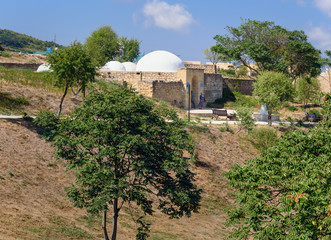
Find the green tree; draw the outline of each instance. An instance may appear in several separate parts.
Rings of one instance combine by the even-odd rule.
[[[304,104],[304,109],[306,114],[306,112],[307,104],[311,101],[320,97],[321,95],[320,86],[319,82],[316,78],[306,77],[302,77],[296,80],[296,89],[298,100]]]
[[[212,62],[212,63],[214,67],[214,73],[217,73],[217,64],[221,59],[221,54],[216,51],[215,51],[213,47],[211,47],[206,49],[205,49],[203,53],[204,53],[205,57],[204,58]]]
[[[125,37],[122,37],[118,39],[119,45],[119,50],[117,54],[117,60],[121,62],[134,62],[137,58],[139,56],[140,50],[140,43],[138,40],[134,39],[129,39]]]
[[[241,63],[248,68],[257,73],[264,71],[273,71],[282,72],[290,76],[292,80],[302,75],[317,76],[320,72],[322,63],[320,55],[320,51],[316,49],[307,41],[307,37],[303,31],[290,31],[269,21],[257,21],[248,19],[237,28],[228,26],[227,29],[230,35],[215,35],[216,44],[214,50],[221,54],[223,61],[236,61]]]
[[[152,102],[130,90],[114,88],[112,91],[92,92],[85,98],[81,107],[75,109],[67,118],[60,121],[58,131],[59,135],[55,139],[56,152],[59,157],[66,159],[68,163],[67,168],[76,171],[76,181],[67,191],[69,199],[74,202],[76,207],[86,208],[89,213],[103,213],[103,221],[102,226],[105,239],[108,239],[106,224],[107,213],[111,206],[113,214],[112,240],[116,239],[118,215],[124,203],[129,207],[135,206],[139,207],[142,213],[152,215],[154,206],[158,203],[157,207],[164,213],[173,218],[188,216],[199,209],[200,191],[192,182],[194,175],[189,169],[188,158],[183,155],[187,152],[193,153],[193,147],[189,135],[183,128],[183,121],[179,120],[175,112],[171,110],[156,108]],[[137,239],[146,239],[148,235],[148,227],[140,216],[137,220],[141,225],[138,229]],[[171,122],[165,121],[165,119],[172,120]]]
[[[253,113],[252,109],[247,107],[241,107],[243,106],[236,108],[236,112],[240,119],[240,124],[239,122],[240,128],[240,129],[244,129],[248,131],[250,131],[253,129],[254,125],[254,121],[253,116],[252,118]]]
[[[259,158],[249,160],[245,166],[236,165],[225,175],[230,181],[230,186],[237,188],[237,205],[228,212],[228,224],[235,226],[231,238],[242,239],[266,239],[289,240],[300,239],[329,240],[331,235],[331,193],[330,189],[331,183],[331,121],[323,123],[308,132],[299,130],[286,133],[279,139],[275,146],[261,153]]]
[[[102,26],[102,27],[92,32],[91,36],[90,37],[86,39],[85,45],[89,54],[90,55],[92,59],[94,64],[99,67],[105,65],[108,61],[113,60],[115,59],[117,54],[119,50],[119,46],[118,37],[114,30],[109,26]]]
[[[61,98],[58,112],[56,116],[60,116],[62,109],[63,102],[68,92],[68,88],[72,88],[72,89],[76,96],[82,89],[85,97],[85,91],[87,83],[95,80],[96,70],[89,57],[84,49],[82,44],[76,41],[69,46],[60,49],[53,53],[48,55],[47,60],[49,63],[51,68],[56,76],[56,81],[55,85],[59,87],[63,88],[64,92]],[[78,87],[76,93],[73,88],[73,87]]]
[[[283,102],[289,100],[293,97],[294,89],[291,81],[285,74],[281,73],[267,71],[261,73],[258,77],[257,81],[254,84],[254,95],[258,96],[259,103],[265,105],[267,108],[268,118],[268,122],[270,126],[272,125],[271,116],[273,111],[280,107]]]

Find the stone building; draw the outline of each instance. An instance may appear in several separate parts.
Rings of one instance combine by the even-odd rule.
[[[141,58],[137,63],[135,71],[123,71],[123,68],[119,67],[111,68],[104,68],[100,70],[106,81],[116,82],[122,84],[127,84],[131,86],[139,92],[149,97],[158,98],[169,102],[173,105],[187,109],[189,106],[189,94],[193,95],[195,104],[197,105],[199,101],[199,97],[202,92],[205,96],[205,104],[209,102],[213,102],[218,98],[222,98],[223,86],[223,80],[221,75],[213,73],[212,66],[185,63],[175,55],[166,51],[154,51]],[[188,85],[190,88],[190,94],[188,91]],[[109,66],[113,64],[105,64]]]

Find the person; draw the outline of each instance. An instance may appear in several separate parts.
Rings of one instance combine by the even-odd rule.
[[[200,108],[198,109],[202,109],[204,101],[205,101],[205,97],[204,94],[201,93],[199,99],[200,99],[198,107]]]
[[[192,108],[196,108],[194,100],[194,94],[195,93],[191,92],[191,106]]]

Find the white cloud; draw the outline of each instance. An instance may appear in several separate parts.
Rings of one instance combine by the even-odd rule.
[[[330,29],[326,29],[322,27],[312,27],[310,31],[308,33],[310,40],[314,41],[318,44],[318,48],[322,49],[323,50],[330,50],[331,48],[331,33]]]
[[[320,9],[320,10],[324,12],[330,17],[331,17],[331,0],[314,0],[314,3],[316,7]]]
[[[180,4],[171,5],[166,2],[157,0],[153,0],[153,1],[146,3],[142,11],[146,19],[146,25],[154,25],[160,28],[164,28],[164,29],[187,33],[190,27],[195,21],[190,13],[186,10],[184,6]]]

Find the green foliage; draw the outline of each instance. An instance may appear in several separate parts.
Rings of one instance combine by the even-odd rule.
[[[183,156],[185,152],[193,153],[193,147],[190,136],[184,129],[185,124],[179,119],[174,111],[156,107],[144,97],[126,88],[115,88],[110,91],[92,92],[85,98],[82,105],[74,110],[70,115],[59,122],[58,134],[54,141],[57,156],[66,159],[68,170],[75,170],[76,174],[75,184],[67,189],[67,195],[76,207],[85,208],[91,213],[106,212],[111,204],[115,216],[121,209],[122,204],[135,202],[141,209],[141,213],[152,215],[154,206],[158,203],[157,208],[174,219],[185,215],[189,216],[199,208],[200,192],[193,183],[194,175],[189,169],[189,159]],[[141,218],[137,218],[139,225],[137,238],[143,239],[147,238],[148,227]],[[115,225],[118,218],[113,218]],[[167,123],[165,119],[173,121]]]
[[[88,53],[92,59],[93,63],[97,66],[101,66],[105,65],[107,61],[113,60],[115,59],[118,52],[120,46],[118,40],[117,34],[115,32],[111,27],[112,26],[103,26],[98,29],[92,32],[91,36],[90,37],[86,39],[85,46],[87,50]]]
[[[242,65],[240,65],[236,70],[236,75],[239,77],[243,76],[247,76],[248,70],[246,66]]]
[[[262,151],[271,147],[275,145],[277,141],[277,133],[274,129],[267,127],[262,127],[258,128],[254,128],[249,134],[248,137],[249,139],[256,148],[260,151]]]
[[[39,127],[38,132],[38,133],[43,135],[46,140],[53,140],[57,133],[59,118],[55,116],[55,114],[51,112],[47,111],[40,111],[36,118],[32,121]]]
[[[225,76],[236,76],[236,73],[234,69],[220,69],[220,73]]]
[[[289,106],[288,109],[292,112],[294,112],[298,110],[298,108],[294,106]]]
[[[61,99],[58,115],[59,116],[61,112],[62,108],[62,104],[65,97],[67,93],[69,86],[76,95],[82,90],[85,97],[85,90],[88,83],[95,81],[96,69],[87,53],[83,47],[83,45],[77,42],[73,42],[70,46],[63,48],[59,50],[54,53],[48,55],[47,59],[50,65],[50,67],[54,72],[57,78],[56,79],[55,85],[64,89],[64,93]],[[76,87],[77,89],[75,92],[72,87]]]
[[[119,45],[119,50],[116,57],[117,61],[124,62],[134,62],[138,57],[140,53],[140,43],[138,40],[134,39],[127,39],[126,37],[122,37],[118,39]]]
[[[316,49],[307,41],[307,37],[303,31],[290,31],[269,21],[258,21],[248,19],[237,28],[228,26],[227,29],[230,35],[218,35],[214,37],[217,45],[212,48],[222,56],[222,61],[236,61],[241,63],[253,71],[257,73],[264,71],[273,71],[282,72],[294,79],[299,76],[303,75],[318,76],[322,63],[320,55],[320,51]],[[257,64],[251,65],[252,61]]]
[[[46,90],[52,90],[56,91],[58,89],[54,88],[54,84],[56,80],[55,75],[49,72],[36,72],[28,70],[22,69],[11,69],[1,68],[0,66],[0,79],[13,83],[19,83],[19,84],[31,86],[45,89]]]
[[[0,51],[4,51],[5,50],[0,44]]]
[[[2,46],[6,46],[7,48],[11,48],[16,49],[22,51],[44,51],[48,48],[61,48],[62,46],[53,42],[39,40],[35,38],[9,30],[3,29],[2,31],[0,28],[0,41]]]
[[[310,111],[309,109],[309,114],[313,114],[317,117],[320,116],[320,112],[316,109],[311,109]]]
[[[257,106],[258,106],[258,102],[256,98],[253,96],[244,95],[238,92],[234,91],[233,92],[233,93],[235,97],[235,101],[231,106],[236,108],[245,107],[249,108],[253,108]]]
[[[4,57],[10,57],[11,56],[9,52],[4,52],[6,51],[2,52],[1,51],[1,56]]]
[[[296,88],[297,96],[298,100],[306,106],[311,101],[319,98],[321,94],[319,81],[318,80],[317,78],[306,77],[302,77],[296,80]]]
[[[282,73],[272,72],[262,72],[258,77],[257,81],[254,84],[254,95],[258,96],[259,102],[267,107],[267,111],[269,116],[269,123],[271,126],[271,118],[272,112],[280,107],[284,101],[290,100],[293,97],[294,91],[291,81],[286,75]]]
[[[330,214],[331,208],[331,193],[330,188],[331,184],[331,126],[329,121],[305,132],[300,130],[287,132],[281,137],[275,146],[263,152],[260,157],[248,161],[246,166],[234,166],[231,171],[224,175],[230,180],[230,185],[237,189],[237,204],[228,214],[228,223],[234,226],[232,237],[239,239],[275,239],[279,240],[304,239],[329,239],[331,235],[331,219]]]
[[[326,94],[324,103],[323,107],[323,111],[324,119],[329,118],[331,117],[331,96],[330,94]]]
[[[240,119],[240,128],[242,128],[248,131],[250,131],[253,129],[254,125],[254,121],[253,116],[252,118],[253,113],[252,109],[245,107],[240,107],[236,109],[236,112]]]

